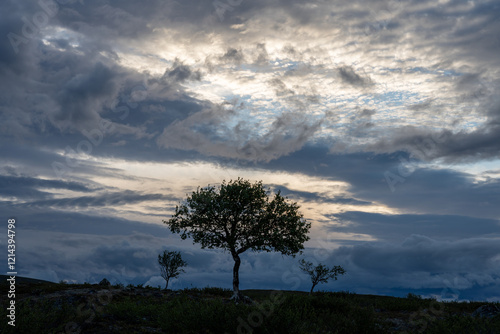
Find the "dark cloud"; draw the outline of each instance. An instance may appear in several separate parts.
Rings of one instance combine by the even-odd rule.
[[[360,117],[365,117],[369,118],[375,114],[376,112],[376,110],[370,109],[366,109],[366,108],[362,110],[360,114]]]
[[[418,112],[423,111],[425,111],[430,108],[432,104],[432,100],[428,100],[424,102],[411,105],[408,106],[408,109]]]
[[[11,196],[19,198],[37,198],[37,199],[50,197],[48,192],[38,190],[41,188],[46,188],[63,189],[80,192],[88,192],[95,191],[82,183],[74,182],[68,182],[60,180],[49,180],[32,177],[18,176],[8,176],[0,175],[0,193],[4,196]]]
[[[100,118],[99,112],[107,102],[109,104],[117,97],[118,89],[116,82],[115,84],[116,73],[108,67],[101,63],[97,63],[91,67],[89,72],[80,74],[70,79],[64,83],[58,94],[57,100],[61,109],[52,115],[55,123],[65,125],[68,123],[74,126],[84,126],[88,124],[95,126]]]
[[[270,79],[269,84],[275,88],[276,95],[279,96],[286,96],[293,95],[296,93],[291,89],[289,89],[283,81],[278,78],[275,78],[271,80]]]
[[[394,131],[391,137],[377,141],[373,144],[367,145],[364,149],[375,152],[393,152],[399,150],[405,150],[415,158],[430,161],[441,158],[448,162],[468,162],[492,159],[498,158],[500,150],[500,139],[499,122],[492,108],[490,119],[487,123],[472,132],[463,130],[453,133],[449,130],[435,131],[422,130],[414,127],[408,126]]]
[[[29,4],[23,4],[12,1],[4,1],[0,6],[2,13],[9,13],[9,15],[2,15],[2,19],[0,25],[0,32],[3,37],[0,41],[0,69],[2,76],[6,76],[12,71],[18,75],[28,69],[32,69],[30,62],[34,57],[29,51],[32,46],[29,39],[23,36],[22,27],[23,29],[23,21],[20,20],[21,15],[28,15],[32,13]],[[36,31],[32,31],[34,37],[38,37]]]
[[[440,241],[421,235],[411,235],[401,243],[395,244],[368,242],[360,245],[349,247],[341,247],[332,253],[331,259],[337,263],[343,262],[350,272],[350,284],[359,284],[362,280],[365,290],[378,291],[382,288],[390,286],[403,286],[414,291],[430,291],[435,297],[440,298],[485,300],[489,289],[494,295],[498,295],[498,283],[500,279],[500,273],[496,265],[496,259],[500,253],[500,248],[494,238],[470,238],[453,241]]]
[[[199,70],[193,71],[189,66],[182,64],[177,58],[171,68],[166,71],[163,77],[165,79],[180,83],[184,82],[187,80],[194,80],[198,81],[201,80],[201,74]]]
[[[302,62],[299,62],[298,64],[285,72],[283,76],[286,77],[303,77],[309,75],[315,71],[316,69],[310,64]]]
[[[231,116],[235,111],[219,108],[212,108],[195,114],[182,121],[173,123],[163,131],[157,142],[160,147],[187,150],[194,150],[209,156],[213,156],[254,161],[269,161],[298,150],[319,130],[322,121],[310,122],[298,113],[289,113],[281,115],[272,123],[270,129],[259,138],[251,139],[240,136],[243,132],[240,124],[232,128],[222,128],[222,122]],[[231,143],[219,137],[221,130],[225,131],[227,136],[232,139]]]
[[[263,65],[267,64],[269,60],[269,56],[267,51],[266,48],[265,43],[258,43],[256,47],[258,54],[256,60],[255,58],[255,63]]]
[[[343,66],[339,68],[338,69],[338,70],[341,80],[345,83],[349,84],[353,86],[364,87],[371,85],[372,83],[371,79],[368,77],[363,77],[355,72],[354,69],[350,66]]]
[[[30,242],[38,247],[36,252],[32,249],[19,250],[18,256],[23,264],[22,275],[54,281],[65,280],[72,282],[85,282],[96,283],[105,277],[113,283],[121,283],[144,284],[153,276],[160,275],[158,266],[156,262],[156,257],[164,247],[168,245],[169,239],[142,232],[135,232],[129,235],[98,236],[94,235],[63,233],[53,233],[42,231],[24,230],[19,240],[23,242]],[[40,248],[44,255],[40,257]],[[179,247],[168,247],[173,250]],[[62,252],[65,256],[61,257]]]
[[[242,51],[234,48],[229,48],[224,55],[220,56],[219,60],[225,63],[230,63],[239,64],[244,60],[244,56],[242,53]]]
[[[403,152],[391,154],[329,154],[329,148],[323,145],[312,146],[307,145],[300,150],[265,164],[266,168],[302,173],[313,176],[318,176],[334,180],[341,180],[350,183],[350,191],[354,197],[362,200],[383,203],[391,207],[432,214],[458,215],[497,219],[499,211],[496,205],[500,200],[499,193],[500,181],[496,177],[483,182],[477,182],[471,175],[449,169],[436,169],[420,167]],[[404,175],[394,186],[394,193],[385,176],[388,171],[396,176]]]
[[[269,185],[273,191],[277,192],[279,190],[283,196],[288,196],[294,200],[309,201],[319,203],[330,203],[352,205],[368,205],[372,204],[371,202],[358,200],[354,198],[344,197],[346,196],[340,196],[330,197],[324,194],[313,192],[302,191],[294,190],[288,188],[282,185],[273,184]]]
[[[77,212],[58,210],[61,208],[56,208],[27,206],[20,210],[13,211],[11,204],[4,202],[0,202],[0,207],[2,212],[9,212],[18,222],[22,222],[22,229],[60,233],[83,234],[99,236],[127,235],[136,232],[141,232],[158,236],[163,236],[167,237],[170,233],[166,227],[161,223],[161,219],[158,219],[158,224],[149,224],[121,218],[95,214],[91,215]]]
[[[493,239],[466,239],[453,242],[439,242],[423,235],[412,235],[398,245],[392,246],[386,244],[376,245],[355,246],[351,248],[345,247],[340,248],[337,255],[348,253],[352,264],[365,269],[375,269],[380,272],[390,272],[396,274],[410,273],[414,271],[433,273],[440,273],[452,271],[459,274],[465,266],[469,272],[482,272],[486,270],[496,270],[492,265],[496,256],[500,253],[500,249]],[[471,252],[471,248],[476,250]]]
[[[439,239],[454,240],[465,238],[480,237],[486,237],[493,238],[497,237],[500,232],[500,221],[496,219],[487,219],[464,216],[448,215],[409,214],[391,215],[365,212],[350,211],[342,213],[330,215],[336,223],[328,227],[332,232],[360,233],[372,236],[379,240],[394,242],[399,242],[410,235],[415,234],[425,234]]]
[[[160,194],[143,194],[128,190],[120,192],[108,193],[91,196],[85,196],[56,199],[49,199],[23,203],[19,206],[26,207],[38,207],[43,208],[54,207],[67,208],[65,209],[76,208],[103,207],[113,207],[135,203],[145,202],[145,201],[168,200],[177,200],[177,198]]]

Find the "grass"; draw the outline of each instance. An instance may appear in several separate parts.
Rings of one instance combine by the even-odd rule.
[[[189,290],[185,291],[177,297],[167,301],[155,300],[143,300],[129,297],[111,304],[105,310],[106,316],[136,326],[149,326],[160,329],[165,333],[233,333],[240,328],[242,332],[267,333],[370,333],[383,331],[372,331],[375,326],[375,320],[372,311],[337,298],[333,295],[313,296],[288,294],[276,295],[272,299],[268,293],[269,299],[255,306],[245,305],[236,305],[225,298],[208,298],[217,297],[206,291],[197,291],[194,293],[201,293],[204,297],[199,299],[193,296]]]
[[[16,328],[9,327],[5,318],[0,324],[0,333],[207,333],[352,333],[500,333],[500,315],[490,319],[473,317],[472,312],[485,303],[477,302],[465,303],[451,302],[443,303],[413,295],[403,298],[355,294],[347,292],[317,292],[311,295],[303,292],[289,291],[249,290],[243,292],[255,301],[254,305],[236,305],[229,299],[233,291],[214,287],[185,289],[177,291],[161,291],[157,288],[112,286],[108,287],[88,284],[20,283],[16,289]],[[1,307],[5,310],[9,300],[2,300]]]

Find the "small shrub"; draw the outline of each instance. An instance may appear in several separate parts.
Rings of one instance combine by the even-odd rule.
[[[105,278],[103,278],[99,283],[100,286],[105,286],[107,287],[111,285],[109,281],[110,280],[108,280]]]
[[[232,293],[232,291],[231,289],[227,289],[215,287],[205,287],[202,291],[203,293],[213,295],[215,296],[230,297]]]
[[[412,300],[422,300],[422,296],[412,293],[408,293],[406,298]]]

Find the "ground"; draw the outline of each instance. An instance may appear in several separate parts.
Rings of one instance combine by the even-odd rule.
[[[4,319],[0,325],[0,332],[7,333],[226,333],[500,333],[500,305],[496,303],[443,303],[413,295],[403,298],[357,294],[346,292],[316,292],[311,295],[298,291],[247,290],[241,291],[255,302],[251,305],[236,305],[230,300],[232,290],[218,288],[190,289],[169,291],[151,287],[89,284],[61,284],[18,278],[16,282],[16,329],[10,327]],[[2,298],[2,308],[6,310],[9,300]],[[2,290],[6,291],[8,285],[2,285]]]

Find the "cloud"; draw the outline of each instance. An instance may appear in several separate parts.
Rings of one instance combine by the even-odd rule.
[[[225,63],[229,63],[240,64],[244,59],[244,57],[241,51],[234,48],[229,48],[226,53],[219,58],[219,60]]]
[[[469,239],[452,242],[439,242],[428,237],[420,235],[412,235],[397,246],[379,245],[354,246],[350,249],[341,247],[338,251],[338,256],[348,253],[350,263],[358,267],[375,270],[379,272],[390,272],[396,274],[404,274],[416,271],[428,273],[445,273],[449,272],[460,273],[466,267],[468,272],[483,272],[489,270],[495,272],[495,258],[500,254],[500,250],[494,239]]]
[[[366,109],[366,108],[362,110],[360,114],[360,117],[364,117],[369,118],[375,114],[376,112],[375,110],[371,109]]]
[[[500,158],[498,154],[499,150],[498,144],[500,138],[498,134],[498,126],[496,118],[493,118],[484,125],[471,132],[467,131],[460,131],[453,133],[447,130],[441,131],[432,131],[422,130],[409,126],[393,132],[392,138],[384,139],[378,141],[373,144],[366,145],[364,149],[368,151],[379,153],[386,153],[400,150],[404,150],[411,154],[412,157],[428,161],[432,161],[441,158],[446,162],[452,163],[468,162]]]
[[[59,6],[59,11],[50,21],[47,28],[60,27],[65,31],[61,34],[51,33],[44,43],[29,43],[23,46],[34,52],[22,52],[15,59],[41,83],[29,88],[34,93],[27,99],[21,92],[28,82],[9,82],[9,87],[19,89],[19,97],[12,93],[20,110],[29,110],[36,105],[37,116],[21,113],[3,114],[3,131],[26,138],[42,132],[53,132],[52,125],[63,132],[93,128],[102,117],[113,119],[119,134],[153,138],[163,131],[165,125],[184,118],[191,113],[211,103],[188,98],[194,94],[179,87],[166,84],[160,89],[152,89],[146,84],[150,98],[141,101],[139,110],[130,113],[125,124],[109,111],[116,107],[116,100],[124,100],[131,87],[156,80],[151,76],[138,75],[133,69],[120,67],[127,55],[139,56],[138,48],[149,52],[148,42],[168,30],[181,41],[189,34],[192,51],[201,48],[205,37],[216,43],[206,54],[212,66],[252,62],[261,66],[278,60],[285,65],[296,58],[290,56],[300,54],[301,63],[296,67],[287,67],[283,74],[307,73],[311,80],[323,80],[317,76],[320,70],[324,73],[336,72],[342,82],[353,87],[378,87],[381,76],[374,72],[376,68],[389,68],[394,73],[428,74],[444,72],[449,77],[441,76],[438,80],[456,80],[456,93],[468,95],[467,87],[473,87],[475,82],[481,82],[483,88],[492,85],[492,77],[474,66],[474,61],[495,65],[489,44],[495,45],[494,31],[495,21],[490,2],[450,11],[448,6],[437,7],[428,1],[421,6],[411,3],[404,7],[397,2],[377,3],[361,10],[353,3],[335,5],[335,13],[329,10],[331,4],[316,2],[307,5],[281,2],[241,4],[226,12],[224,21],[218,20],[213,6],[195,1],[180,4],[154,1],[150,10],[126,1],[84,6],[76,2]],[[299,47],[302,41],[313,40],[333,28],[341,30],[350,41],[346,45],[366,55],[372,46],[365,37],[373,38],[373,43],[383,50],[391,50],[390,43],[399,43],[405,34],[412,36],[415,45],[435,43],[439,48],[435,53],[438,59],[447,59],[451,48],[459,53],[468,53],[472,63],[461,72],[450,63],[442,62],[409,67],[419,71],[402,70],[397,63],[380,59],[394,59],[399,50],[384,51],[384,56],[367,58],[366,63],[355,66],[330,58],[333,64],[326,62],[328,42],[320,47]],[[384,112],[377,111],[371,121],[351,129],[347,135],[357,138],[380,136],[375,142],[359,145],[356,140],[345,140],[336,146],[350,152],[365,151],[388,153],[407,148],[415,139],[424,139],[434,134],[451,133],[449,127],[436,132],[423,131],[416,127],[412,130],[404,126],[376,129]],[[459,131],[428,159],[443,157],[455,158],[486,159],[496,156],[495,118],[488,125],[474,133]],[[308,95],[302,91],[315,88],[305,83],[301,89],[292,81],[268,77],[265,81],[274,85],[277,95],[284,107],[292,106],[302,112],[325,103],[326,92],[319,89]],[[271,12],[279,12],[285,22],[299,22],[303,33],[299,35],[288,29],[281,50],[294,50],[285,54],[292,58],[283,58],[270,41],[257,34],[253,28],[255,15],[262,18],[260,24],[269,29],[284,29],[285,24],[268,20]],[[189,65],[176,55],[162,60],[167,70],[163,71],[165,79],[185,84],[186,80],[199,81],[204,69],[203,61],[190,61]],[[443,43],[424,34],[418,35],[414,31],[426,17],[430,31],[454,37],[449,43]],[[8,4],[9,12],[20,14],[40,11],[39,6],[24,6]],[[485,19],[476,24],[453,19],[465,13]],[[481,46],[471,52],[466,43],[481,31]],[[20,20],[7,21],[5,30],[18,31]],[[240,30],[231,28],[236,25],[247,31],[238,43],[231,43]],[[181,113],[175,107],[176,103],[192,104],[188,113]],[[152,115],[151,110],[164,111],[155,114],[156,120],[146,124],[137,122]],[[433,101],[433,107],[443,106],[440,96],[434,96],[423,101]],[[408,103],[411,109],[428,107],[427,102]],[[218,34],[216,39],[203,29],[211,25]],[[270,68],[261,67],[262,73],[252,73],[257,76],[265,76]],[[326,129],[324,124],[314,133],[313,138]],[[451,19],[444,24],[440,17],[445,14]],[[225,140],[232,140],[232,132],[227,130]],[[136,51],[130,53],[124,51],[125,44]],[[483,90],[484,99],[495,92]],[[361,110],[378,110],[383,108],[361,107]],[[431,110],[428,116],[436,115],[437,111]],[[332,17],[341,17],[347,20],[336,20]],[[451,24],[456,30],[446,30]],[[153,90],[161,95],[151,96]],[[386,85],[390,82],[385,79],[381,85]],[[311,19],[324,16],[325,20]],[[281,71],[275,65],[272,71]],[[394,80],[406,80],[406,76]],[[342,136],[331,139],[339,141]],[[361,67],[366,73],[358,72]],[[448,98],[448,91],[442,98]],[[404,58],[402,64],[410,60]]]
[[[271,189],[275,192],[280,191],[283,196],[287,196],[295,200],[308,201],[316,203],[332,203],[336,204],[359,205],[368,205],[372,202],[358,200],[358,199],[346,197],[347,196],[342,195],[331,197],[326,194],[322,193],[305,191],[301,191],[290,189],[282,185],[276,184],[270,184]]]
[[[199,70],[193,71],[189,66],[182,64],[177,58],[171,68],[167,70],[163,76],[164,79],[171,80],[175,82],[181,83],[187,80],[194,80],[198,81],[201,80],[201,74]]]
[[[139,220],[157,219],[177,197],[171,190],[143,188],[153,181],[132,175],[130,166],[139,163],[184,192],[179,182],[196,182],[155,169],[156,162],[210,162],[257,178],[260,172],[302,175],[345,183],[347,192],[332,196],[328,190],[293,188],[288,181],[282,192],[312,207],[321,206],[319,229],[374,236],[377,241],[365,244],[358,240],[337,240],[344,246],[330,262],[353,265],[347,278],[331,286],[359,291],[405,294],[407,286],[431,293],[457,278],[457,286],[480,296],[499,294],[492,284],[498,280],[492,241],[496,236],[500,184],[497,174],[480,175],[454,163],[495,161],[500,151],[499,50],[499,19],[496,1],[469,2],[401,1],[257,1],[229,2],[222,14],[211,1],[187,0],[182,2],[151,0],[147,6],[139,2],[113,0],[105,2],[57,1],[57,12],[37,28],[33,15],[45,12],[38,2],[2,1],[0,8],[0,159],[5,167],[0,177],[1,211],[17,217],[32,232],[23,249],[34,259],[27,262],[33,274],[62,279],[73,276],[83,280],[100,280],[105,270],[98,267],[101,256],[116,281],[155,281],[154,259],[141,266],[140,259],[154,257],[147,247],[159,250],[165,241],[151,237],[163,233],[161,227],[140,225]],[[193,265],[190,279],[197,284],[231,282],[228,254],[202,253],[176,243],[174,249],[184,249]],[[247,256],[242,267],[248,286],[289,287],[280,276],[296,262],[253,254]],[[388,171],[405,177],[392,192],[383,173]],[[475,270],[463,274],[451,253]],[[55,161],[68,169],[59,180],[52,167]],[[71,253],[70,262],[56,256],[64,250]],[[89,275],[75,274],[86,271],[74,262],[89,264]],[[102,131],[103,120],[109,122],[114,130]],[[43,242],[35,243],[38,232],[45,232]],[[121,251],[131,262],[130,269],[119,255]],[[300,288],[307,289],[307,278],[300,278]],[[366,259],[382,262],[380,270]],[[130,235],[139,229],[150,236]],[[164,209],[156,202],[168,202]]]
[[[349,84],[353,86],[364,87],[371,85],[371,79],[368,77],[363,78],[363,77],[356,73],[352,67],[350,66],[345,66],[338,68],[338,70],[341,80],[345,83]]]
[[[148,201],[165,200],[175,200],[178,198],[160,194],[143,194],[128,190],[118,192],[108,193],[91,196],[72,197],[56,199],[49,199],[23,203],[19,206],[26,207],[33,207],[46,208],[50,207],[71,208],[81,208],[104,207],[115,207],[130,204]]]
[[[271,80],[270,79],[269,84],[275,88],[276,95],[279,96],[284,96],[293,95],[296,93],[291,89],[289,89],[283,81],[277,78],[275,78]]]
[[[80,192],[91,192],[95,190],[81,183],[68,181],[70,182],[58,180],[47,180],[34,177],[18,176],[10,176],[0,175],[0,194],[4,196],[13,196],[17,198],[35,198],[37,199],[49,197],[50,192],[41,191],[38,189],[43,188],[63,189]]]
[[[409,109],[415,111],[415,112],[426,111],[432,104],[432,100],[427,100],[427,101],[420,103],[415,104],[408,106]]]
[[[269,55],[266,49],[265,43],[258,43],[256,46],[256,48],[258,52],[257,58],[253,61],[257,64],[264,65],[268,63],[269,59]]]
[[[308,175],[347,182],[350,186],[349,190],[356,199],[367,201],[371,201],[409,212],[424,212],[429,214],[456,215],[496,219],[498,218],[498,209],[495,204],[500,200],[498,188],[500,184],[498,178],[492,178],[485,181],[476,181],[473,175],[448,168],[414,165],[411,169],[408,162],[410,157],[404,152],[390,154],[330,154],[327,146],[320,144],[315,145],[306,145],[300,150],[265,164],[258,164],[259,167],[282,171],[302,173]],[[405,176],[401,182],[396,184],[392,192],[385,176],[385,172],[391,172],[395,175],[399,175],[401,169]]]
[[[195,114],[182,121],[176,122],[167,127],[158,138],[157,142],[160,147],[187,150],[194,150],[209,156],[213,156],[254,161],[269,161],[298,150],[319,130],[322,120],[310,124],[302,115],[295,113],[287,113],[277,117],[266,132],[258,138],[247,138],[243,135],[248,132],[244,130],[245,125],[241,123],[232,128],[224,128],[222,123],[234,115],[236,111],[219,108],[212,108]],[[230,137],[232,141],[223,140],[225,136]],[[225,133],[222,139],[220,135],[221,132]]]
[[[432,291],[434,295],[444,299],[451,291],[457,298],[480,300],[486,298],[485,293],[489,290],[498,296],[500,292],[496,287],[500,279],[500,273],[498,269],[498,258],[500,251],[496,238],[469,238],[452,241],[440,241],[421,235],[412,235],[399,244],[368,242],[360,245],[341,247],[332,253],[331,258],[335,263],[344,263],[350,273],[350,283],[355,285],[362,284],[364,288],[378,290],[391,286],[399,286],[418,291]]]
[[[71,281],[96,283],[106,276],[112,283],[126,283],[140,284],[148,280],[151,276],[160,274],[155,260],[168,239],[155,237],[149,234],[139,233],[121,236],[112,236],[78,235],[66,233],[53,233],[42,231],[25,230],[22,236],[18,236],[21,241],[31,242],[43,250],[43,256],[33,249],[20,250],[18,256],[25,263],[22,275],[38,278],[48,278]],[[65,254],[64,258],[60,257],[61,252]],[[48,261],[53,256],[53,262]]]
[[[64,126],[69,123],[74,127],[88,126],[89,122],[93,126],[97,125],[100,118],[99,112],[106,104],[111,105],[111,103],[117,96],[118,88],[115,82],[116,76],[116,72],[103,64],[98,62],[90,68],[88,73],[83,73],[79,74],[65,82],[57,94],[57,99],[60,109],[52,115],[55,124],[60,124]]]
[[[335,223],[327,228],[333,232],[360,233],[367,234],[374,237],[379,240],[398,242],[412,234],[426,234],[438,239],[455,240],[463,238],[482,237],[488,237],[492,238],[500,236],[499,233],[500,221],[496,219],[488,219],[464,216],[449,215],[411,214],[389,215],[384,214],[354,211],[349,211],[331,215]]]

